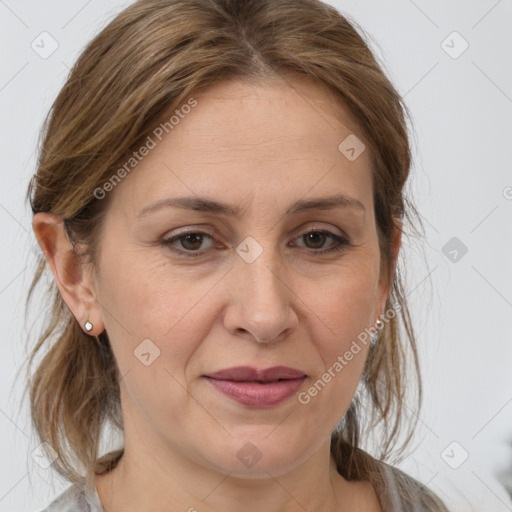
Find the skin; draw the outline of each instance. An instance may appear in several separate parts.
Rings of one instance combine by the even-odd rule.
[[[82,327],[88,318],[93,324],[92,336],[106,329],[123,378],[120,383],[125,429],[125,453],[116,469],[95,479],[96,487],[106,512],[181,510],[251,512],[382,510],[369,482],[348,482],[337,473],[329,448],[330,435],[350,405],[362,373],[368,349],[366,345],[308,404],[300,404],[296,395],[270,408],[252,408],[239,404],[216,390],[202,375],[233,366],[245,365],[263,368],[282,364],[303,370],[308,376],[300,391],[307,390],[383,312],[390,285],[379,271],[379,251],[373,205],[369,149],[350,162],[337,148],[350,133],[360,133],[351,115],[325,90],[305,80],[275,81],[261,86],[237,81],[222,83],[194,96],[199,104],[114,188],[101,236],[99,264],[95,275],[89,267],[79,267],[59,218],[46,214],[36,214],[32,225],[66,303]],[[163,198],[198,195],[241,207],[241,218],[166,207],[138,219],[140,210]],[[285,212],[294,201],[342,193],[360,200],[366,212],[350,208],[318,209],[287,216]],[[180,233],[185,230],[210,234],[202,240],[175,240],[173,248],[204,253],[198,257],[179,256],[160,241]],[[340,251],[317,256],[314,252],[337,245],[328,235],[314,240],[304,236],[314,228],[349,237],[351,244]],[[236,253],[236,248],[248,235],[255,239],[264,252],[250,264]],[[133,353],[144,339],[151,339],[161,354],[147,367]],[[236,455],[249,440],[262,456],[254,466],[248,468]],[[393,237],[393,265],[399,250],[400,230]]]

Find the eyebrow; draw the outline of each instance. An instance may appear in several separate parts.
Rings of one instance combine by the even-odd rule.
[[[205,197],[191,196],[187,197],[166,198],[149,205],[142,209],[137,216],[137,218],[142,218],[155,211],[165,207],[171,207],[196,211],[210,213],[238,218],[241,216],[241,208]],[[333,196],[320,197],[306,200],[300,200],[291,205],[286,212],[287,216],[313,210],[325,210],[337,208],[349,208],[363,212],[367,211],[362,202],[352,197],[342,194],[338,194]]]

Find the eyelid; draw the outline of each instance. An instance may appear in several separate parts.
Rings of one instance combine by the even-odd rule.
[[[325,226],[320,226],[321,222],[317,221],[310,224],[309,222],[302,225],[295,230],[296,233],[295,237],[303,236],[303,235],[312,231],[325,231],[337,236],[342,237],[348,240],[349,236],[339,228],[336,226],[329,225]],[[216,237],[220,236],[219,232],[217,229],[207,225],[195,225],[182,228],[178,228],[177,232],[172,231],[172,236],[167,236],[167,233],[162,237],[168,239],[186,235],[192,233],[201,233],[209,235],[211,237]],[[333,233],[331,229],[337,229],[342,233]]]

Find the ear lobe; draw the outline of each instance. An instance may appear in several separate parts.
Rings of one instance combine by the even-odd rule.
[[[44,254],[63,299],[81,326],[91,317],[95,329],[102,324],[100,309],[95,297],[94,284],[92,280],[92,273],[87,271],[87,267],[83,263],[82,258],[76,254],[70,241],[61,217],[46,212],[39,212],[34,215],[32,226],[37,240]]]

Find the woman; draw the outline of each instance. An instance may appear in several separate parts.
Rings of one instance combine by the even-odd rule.
[[[403,423],[407,351],[412,354],[417,386],[421,390],[415,338],[396,264],[404,221],[410,218],[403,190],[411,165],[404,106],[359,33],[338,11],[316,0],[140,0],[121,12],[84,50],[55,102],[45,126],[37,172],[28,190],[35,235],[44,254],[30,288],[29,299],[46,266],[52,271],[52,308],[47,327],[32,352],[30,364],[52,337],[56,339],[36,369],[29,385],[33,424],[55,469],[73,484],[45,510],[132,511],[182,510],[311,511],[447,511],[439,497],[386,461],[404,450],[415,425]],[[102,430],[111,424],[124,434],[123,448],[98,458]],[[382,449],[377,459],[362,449],[362,441],[378,431]],[[406,428],[406,442],[397,448],[397,437]]]

